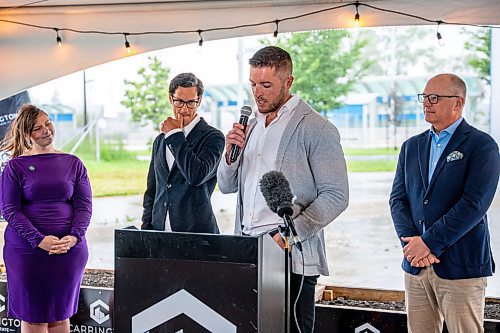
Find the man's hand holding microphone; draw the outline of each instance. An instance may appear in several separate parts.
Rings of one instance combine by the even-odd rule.
[[[247,125],[249,117],[252,113],[252,109],[248,106],[243,106],[241,109],[241,114],[239,122],[233,124],[233,128],[230,130],[226,136],[226,161],[228,165],[230,165],[237,160],[238,156],[240,152],[243,148],[245,144],[246,136],[248,132]]]

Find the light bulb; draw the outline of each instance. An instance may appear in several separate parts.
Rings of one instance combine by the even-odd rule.
[[[124,34],[125,44],[125,46],[127,50],[128,54],[131,54],[132,50],[131,52],[131,47],[129,42],[127,38],[127,35],[129,34]]]
[[[355,27],[358,28],[359,26],[360,17],[359,13],[357,13],[355,14],[354,23]]]

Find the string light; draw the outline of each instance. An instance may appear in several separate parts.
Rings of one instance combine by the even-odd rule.
[[[437,30],[436,35],[438,42],[438,43],[440,46],[444,46],[444,43],[445,45],[443,38],[442,40],[442,36],[439,30],[439,27],[442,22],[443,21],[438,21],[437,24]]]
[[[273,34],[276,38],[279,32],[278,25],[280,22],[294,20],[351,6],[355,6],[356,12],[354,19],[356,28],[359,24],[360,18],[359,11],[359,7],[362,6],[378,11],[404,16],[423,21],[427,23],[437,23],[438,29],[436,34],[439,45],[443,45],[444,41],[439,31],[439,25],[443,24],[452,25],[477,27],[495,29],[500,29],[500,26],[475,24],[454,22],[447,22],[440,20],[434,20],[408,13],[383,8],[359,2],[358,0],[354,3],[346,3],[336,6],[322,9],[294,16],[268,21],[231,26],[210,28],[210,29],[163,31],[128,32],[129,33],[92,30],[81,30],[69,28],[58,28],[27,23],[3,19],[0,19],[0,22],[15,24],[39,29],[52,30],[56,31],[57,36],[56,41],[59,46],[62,47],[62,40],[59,34],[60,31],[67,31],[80,34],[122,35],[125,37],[125,46],[130,55],[132,52],[127,37],[131,35],[147,35],[158,34],[163,35],[192,33],[197,32],[200,38],[197,44],[201,47],[203,43],[202,32],[207,32],[229,30],[254,27],[276,23],[276,29]]]
[[[59,29],[55,28],[54,29],[56,32],[56,42],[60,49],[62,46],[62,40],[59,34]]]
[[[358,9],[359,8],[359,4],[357,0],[355,4],[356,12],[354,19],[354,24],[357,29],[359,26],[360,17]]]
[[[130,33],[125,33],[123,34],[125,41],[125,46],[127,50],[128,53],[131,54],[131,47],[129,42],[127,38],[127,37],[129,34]]]
[[[199,47],[202,47],[203,43],[203,39],[201,34],[202,32],[202,30],[198,30],[199,39],[198,43]]]

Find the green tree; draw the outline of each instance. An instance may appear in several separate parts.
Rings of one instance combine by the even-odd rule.
[[[162,65],[161,61],[156,57],[149,57],[150,62],[147,68],[143,67],[139,68],[137,73],[140,77],[138,81],[124,80],[126,86],[125,97],[120,103],[132,111],[132,120],[136,122],[140,122],[143,126],[151,122],[155,128],[165,118],[173,114],[168,97],[168,84],[170,69]]]
[[[291,33],[278,38],[276,45],[287,50],[292,57],[294,69],[294,83],[292,88],[298,95],[309,103],[315,110],[324,114],[341,106],[343,97],[347,95],[355,82],[359,79],[364,69],[368,67],[369,63],[361,59],[361,50],[367,42],[360,39],[353,41],[349,39],[348,31],[342,30],[324,30],[318,31]]]
[[[438,46],[436,35],[436,29],[426,26],[411,26],[401,27],[397,27],[392,27],[361,29],[359,31],[360,36],[369,41],[363,52],[363,56],[372,60],[372,65],[368,71],[368,75],[379,76],[389,76],[406,75],[411,72],[421,71],[424,67],[426,71],[433,72],[444,66],[451,59],[437,59],[433,48]]]
[[[394,144],[394,149],[398,148],[397,137],[398,128],[402,125],[401,116],[404,112],[406,103],[403,94],[403,87],[398,82],[398,78],[423,69],[429,72],[434,72],[442,68],[446,61],[450,62],[453,60],[437,58],[432,46],[437,47],[436,29],[430,27],[409,26],[405,27],[391,27],[364,29],[360,29],[358,34],[370,42],[363,50],[363,57],[371,60],[372,66],[366,71],[370,75],[376,77],[387,77],[387,81],[391,83],[386,92],[388,98],[386,102],[388,118],[385,124],[387,128],[386,135],[386,142],[389,147],[389,129],[392,125]],[[402,124],[407,128],[407,121]]]
[[[479,75],[483,80],[490,84],[491,80],[490,64],[491,54],[491,28],[482,28],[472,31],[465,31],[470,36],[469,40],[465,42],[464,46],[470,53],[467,57],[467,62]]]

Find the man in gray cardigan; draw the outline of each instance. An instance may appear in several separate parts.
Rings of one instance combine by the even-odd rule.
[[[291,302],[292,315],[291,332],[312,333],[314,325],[314,291],[319,275],[329,275],[325,251],[324,228],[344,211],[348,204],[348,183],[346,167],[338,131],[333,124],[313,110],[308,104],[297,96],[290,93],[290,89],[293,82],[291,57],[285,50],[271,45],[258,51],[250,60],[250,81],[258,110],[244,132],[242,124],[235,123],[232,129],[226,136],[226,155],[218,167],[218,186],[222,193],[231,193],[238,192],[238,198],[235,230],[236,234],[256,235],[274,230],[282,223],[281,218],[269,209],[259,189],[259,181],[266,172],[273,170],[280,170],[289,181],[292,192],[296,198],[294,202],[294,221],[296,230],[302,242],[304,258],[304,263],[296,246],[292,246]],[[234,143],[243,150],[234,163],[229,160],[229,152]],[[295,311],[292,307],[297,297],[302,278],[304,278],[303,285]],[[270,233],[282,248],[284,244],[279,233]]]

